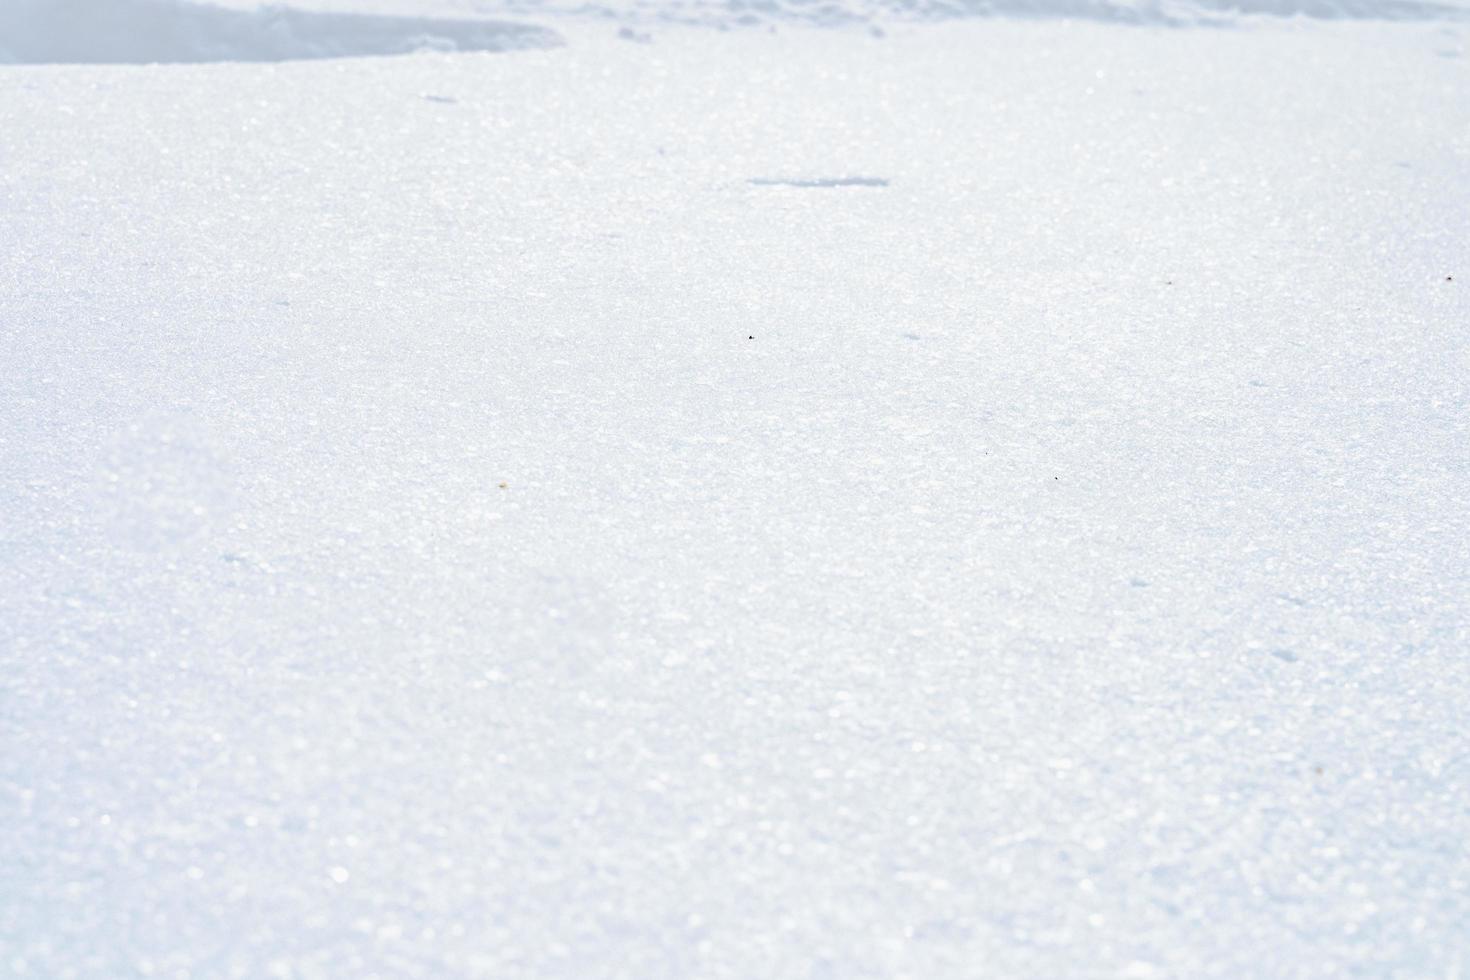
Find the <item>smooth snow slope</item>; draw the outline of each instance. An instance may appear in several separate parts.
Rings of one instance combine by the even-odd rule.
[[[491,977],[1462,976],[1470,965],[1470,422],[1470,120],[1462,26],[1280,23],[1223,31],[995,21],[856,32],[654,30],[648,45],[617,38],[615,26],[557,19],[559,50],[269,64],[0,67],[0,974],[19,977]]]

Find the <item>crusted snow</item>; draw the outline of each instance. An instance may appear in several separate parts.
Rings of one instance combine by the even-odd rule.
[[[440,37],[545,36],[542,50],[250,64],[0,66],[0,974],[19,977],[489,977],[1460,976],[1470,967],[1470,238],[1470,79],[1459,21],[1241,20],[1230,30],[1078,20],[882,20],[882,30],[798,28],[786,10],[728,34],[648,19],[513,15],[508,6],[337,3],[294,21],[294,40],[349,45],[356,12],[385,38],[417,36],[399,16],[461,15]],[[101,42],[84,34],[26,21],[33,52]],[[261,50],[249,11],[228,55],[299,56]],[[213,58],[186,31],[177,51]]]

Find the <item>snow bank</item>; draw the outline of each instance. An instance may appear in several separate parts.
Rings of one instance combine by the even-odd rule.
[[[481,20],[383,16],[305,11],[279,7],[237,10],[174,0],[0,0],[0,63],[128,63],[290,60],[329,57],[402,54],[418,50],[487,51],[553,46],[560,43],[558,36],[546,28]]]

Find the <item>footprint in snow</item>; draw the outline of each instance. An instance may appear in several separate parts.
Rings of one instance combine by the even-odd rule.
[[[749,178],[748,183],[753,186],[770,187],[785,187],[811,189],[854,187],[881,188],[887,187],[891,184],[888,178],[860,176],[848,177],[802,178],[769,178],[765,177]]]

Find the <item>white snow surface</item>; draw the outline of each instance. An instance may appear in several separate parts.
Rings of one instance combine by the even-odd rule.
[[[933,19],[851,5],[850,27],[822,30],[773,5],[745,30],[673,25],[684,15],[457,4],[330,3],[286,15],[295,49],[266,49],[261,26],[283,11],[173,7],[105,53],[97,23],[0,0],[14,61],[142,61],[160,38],[196,64],[0,66],[0,974],[9,977],[1464,977],[1470,962],[1470,78],[1462,23],[1371,7],[1341,21],[1227,15],[1225,28],[1084,17]],[[306,55],[411,50],[425,33],[468,47],[537,49],[253,64]]]

